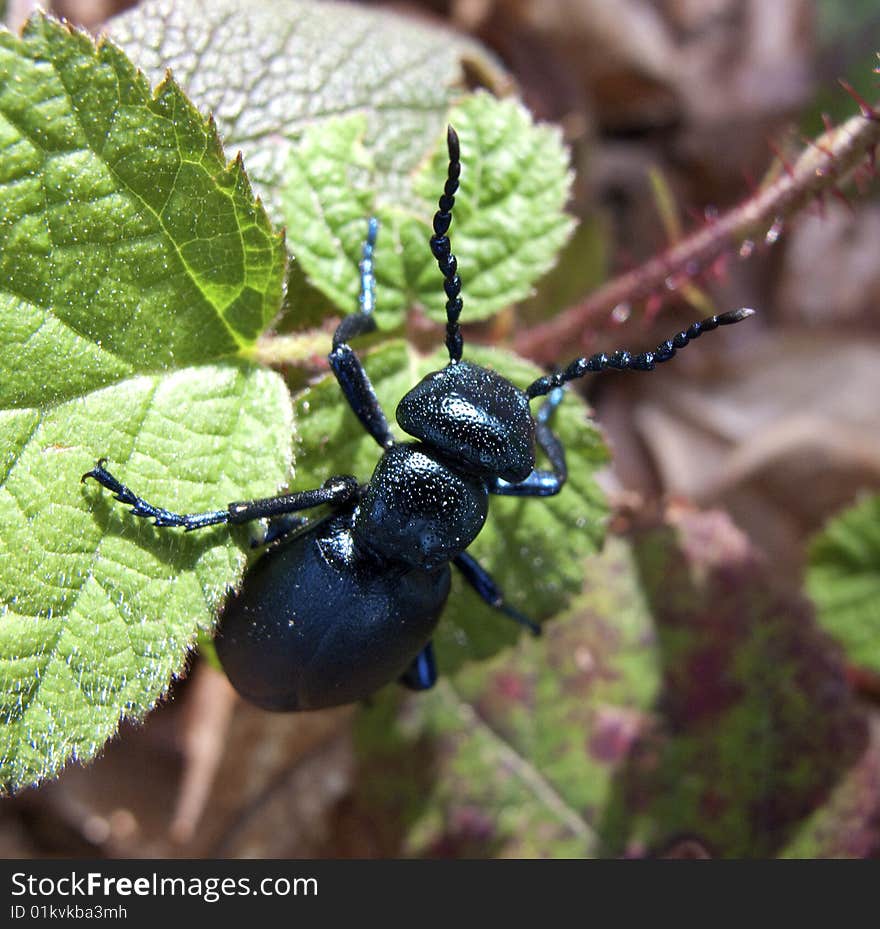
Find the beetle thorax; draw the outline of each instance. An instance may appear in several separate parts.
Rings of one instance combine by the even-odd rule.
[[[467,548],[483,527],[488,511],[488,488],[483,479],[449,465],[435,450],[420,442],[394,445],[380,459],[358,508],[353,531],[358,544],[387,560],[427,569],[439,568]]]

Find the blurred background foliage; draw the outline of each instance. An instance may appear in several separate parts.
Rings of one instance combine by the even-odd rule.
[[[521,641],[486,663],[465,667],[427,696],[381,695],[372,707],[294,716],[267,715],[236,700],[221,674],[203,661],[140,726],[126,726],[95,763],[0,804],[0,855],[11,856],[785,856],[876,856],[880,851],[880,552],[875,494],[880,486],[880,261],[880,187],[866,170],[848,204],[832,196],[816,202],[766,240],[732,251],[693,281],[700,287],[611,312],[561,354],[653,345],[707,308],[757,307],[760,316],[645,378],[608,375],[583,385],[614,455],[602,478],[616,516],[604,553],[584,563],[585,588],[539,643]],[[571,209],[580,226],[534,297],[469,330],[474,340],[528,347],[529,329],[583,298],[609,277],[632,268],[748,197],[774,161],[823,131],[822,113],[840,122],[858,111],[838,77],[875,101],[880,10],[872,0],[415,0],[364,4],[460,31],[492,50],[535,117],[562,125],[576,177]],[[51,10],[95,31],[126,6],[109,0],[57,0]],[[5,16],[15,26],[29,10],[23,0],[9,0]]]

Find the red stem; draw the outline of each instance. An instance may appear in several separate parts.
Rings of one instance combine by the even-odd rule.
[[[795,163],[768,184],[737,206],[637,268],[611,280],[586,299],[564,311],[553,319],[521,332],[515,343],[519,353],[546,364],[555,363],[584,343],[584,337],[618,305],[630,305],[667,292],[666,281],[690,280],[707,269],[716,258],[737,249],[746,241],[762,238],[771,227],[787,219],[828,191],[838,191],[838,185],[867,159],[871,159],[880,139],[880,104],[869,107],[861,101],[861,113],[807,145]]]

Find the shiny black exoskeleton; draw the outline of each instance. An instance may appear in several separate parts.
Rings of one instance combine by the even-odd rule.
[[[309,710],[357,701],[395,679],[415,690],[430,688],[437,679],[431,639],[450,589],[450,565],[454,565],[485,602],[537,633],[537,625],[506,603],[490,575],[465,551],[486,523],[489,495],[548,496],[560,492],[567,478],[564,450],[548,425],[566,382],[603,369],[649,370],[705,331],[746,318],[753,312],[744,308],[696,323],[651,351],[634,355],[625,351],[576,359],[563,371],[541,377],[523,391],[493,371],[462,361],[463,344],[458,322],[462,307],[461,284],[448,236],[460,170],[458,138],[450,126],[448,134],[449,171],[429,242],[445,282],[449,365],[425,377],[400,402],[395,413],[400,427],[416,441],[396,443],[367,374],[348,341],[375,328],[373,255],[378,223],[370,219],[361,265],[360,311],[340,322],[328,360],[348,404],[384,451],[369,482],[361,486],[354,477],[333,477],[317,489],[229,505],[224,509],[197,514],[177,514],[145,502],[107,471],[102,460],[83,477],[96,480],[141,517],[152,518],[156,524],[193,530],[218,523],[236,524],[271,517],[267,548],[224,607],[216,640],[217,653],[233,685],[244,697],[270,710]],[[295,513],[321,505],[329,506],[329,515],[311,522]],[[543,450],[552,468],[535,469],[536,444]],[[531,399],[547,397],[533,419],[529,408]]]

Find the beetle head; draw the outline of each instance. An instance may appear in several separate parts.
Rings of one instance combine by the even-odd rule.
[[[436,449],[449,459],[482,476],[498,476],[509,482],[522,481],[532,470],[535,463],[535,430],[526,394],[496,372],[462,361],[428,375],[403,397],[396,410],[397,421],[406,432]]]

